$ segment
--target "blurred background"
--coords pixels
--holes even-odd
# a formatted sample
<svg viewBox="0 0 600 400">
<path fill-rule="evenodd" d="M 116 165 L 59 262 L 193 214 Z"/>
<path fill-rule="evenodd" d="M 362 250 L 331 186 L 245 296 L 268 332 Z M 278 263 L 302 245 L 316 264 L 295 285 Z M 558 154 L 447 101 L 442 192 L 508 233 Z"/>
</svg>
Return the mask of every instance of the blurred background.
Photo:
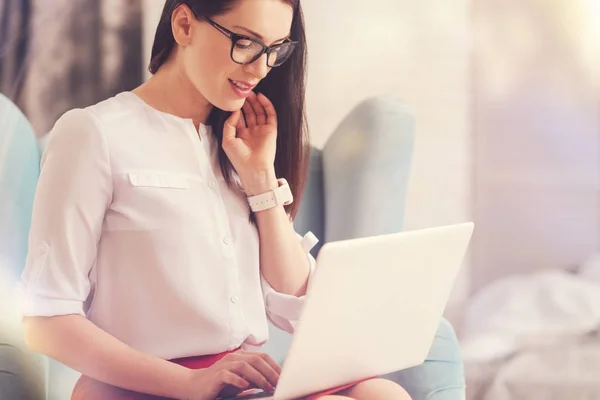
<svg viewBox="0 0 600 400">
<path fill-rule="evenodd" d="M 404 231 L 473 220 L 476 226 L 474 239 L 446 312 L 460 336 L 471 399 L 540 398 L 563 384 L 576 400 L 578 391 L 598 383 L 600 374 L 600 207 L 600 0 L 326 0 L 303 0 L 309 44 L 307 111 L 313 146 L 323 148 L 338 125 L 358 103 L 373 96 L 392 95 L 408 106 L 414 115 L 416 134 L 404 211 Z M 0 92 L 17 104 L 42 139 L 60 115 L 71 108 L 88 106 L 119 92 L 132 89 L 148 77 L 147 68 L 154 32 L 164 2 L 159 0 L 0 0 Z"/>
</svg>

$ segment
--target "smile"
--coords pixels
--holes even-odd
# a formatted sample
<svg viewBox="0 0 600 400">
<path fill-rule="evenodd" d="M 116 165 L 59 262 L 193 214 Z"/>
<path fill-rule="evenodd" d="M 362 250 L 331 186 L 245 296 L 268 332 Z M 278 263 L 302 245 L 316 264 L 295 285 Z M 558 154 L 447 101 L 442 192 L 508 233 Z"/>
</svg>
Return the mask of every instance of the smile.
<svg viewBox="0 0 600 400">
<path fill-rule="evenodd" d="M 233 90 L 235 94 L 242 98 L 245 98 L 249 96 L 252 91 L 252 89 L 257 85 L 252 85 L 246 82 L 236 81 L 229 79 L 229 81 Z"/>
</svg>

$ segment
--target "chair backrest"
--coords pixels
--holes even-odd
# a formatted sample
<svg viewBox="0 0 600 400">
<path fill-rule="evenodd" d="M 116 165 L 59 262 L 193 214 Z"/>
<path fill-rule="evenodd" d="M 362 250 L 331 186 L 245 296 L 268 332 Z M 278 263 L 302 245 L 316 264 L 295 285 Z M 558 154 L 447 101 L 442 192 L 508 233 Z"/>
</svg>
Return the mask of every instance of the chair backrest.
<svg viewBox="0 0 600 400">
<path fill-rule="evenodd" d="M 28 243 L 28 239 L 33 203 L 40 167 L 40 155 L 36 137 L 32 127 L 21 111 L 7 98 L 0 94 L 0 268 L 8 268 L 15 278 L 19 277 L 24 267 Z"/>
<path fill-rule="evenodd" d="M 296 231 L 302 235 L 310 231 L 321 241 L 310 251 L 315 257 L 322 246 L 325 235 L 325 222 L 323 172 L 322 151 L 312 146 L 310 155 L 309 170 L 306 184 L 301 201 L 301 205 L 297 215 L 294 221 L 294 227 Z"/>
<path fill-rule="evenodd" d="M 340 124 L 327 142 L 323 152 L 323 164 L 325 196 L 325 242 L 401 232 L 403 228 L 405 207 L 415 141 L 415 117 L 406 104 L 392 96 L 379 96 L 365 100 L 355 107 Z"/>
<path fill-rule="evenodd" d="M 26 118 L 16 106 L 7 98 L 0 93 L 0 389 L 0 398 L 7 398 L 38 400 L 44 398 L 44 383 L 43 358 L 33 354 L 25 348 L 20 328 L 20 318 L 17 308 L 15 285 L 24 267 L 28 244 L 28 238 L 34 195 L 39 175 L 39 160 L 40 156 L 34 131 Z"/>
<path fill-rule="evenodd" d="M 373 235 L 399 232 L 403 228 L 405 204 L 416 134 L 414 116 L 406 105 L 392 96 L 380 96 L 364 100 L 352 110 L 331 135 L 323 151 L 312 147 L 308 178 L 300 209 L 295 221 L 295 228 L 301 235 L 311 230 L 321 241 L 313 249 L 312 254 L 317 255 L 322 245 L 328 241 L 349 239 Z"/>
</svg>

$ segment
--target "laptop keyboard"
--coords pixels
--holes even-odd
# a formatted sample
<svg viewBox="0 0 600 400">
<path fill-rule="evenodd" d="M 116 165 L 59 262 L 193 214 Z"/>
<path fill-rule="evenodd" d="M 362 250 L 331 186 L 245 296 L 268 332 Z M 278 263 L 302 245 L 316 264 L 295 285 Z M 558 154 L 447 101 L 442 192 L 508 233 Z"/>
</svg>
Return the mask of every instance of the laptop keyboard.
<svg viewBox="0 0 600 400">
<path fill-rule="evenodd" d="M 273 397 L 274 392 L 266 392 L 259 389 L 255 390 L 254 390 L 246 392 L 234 397 L 222 398 L 219 399 L 222 400 L 241 400 L 262 399 L 266 399 L 264 400 L 272 399 Z"/>
</svg>

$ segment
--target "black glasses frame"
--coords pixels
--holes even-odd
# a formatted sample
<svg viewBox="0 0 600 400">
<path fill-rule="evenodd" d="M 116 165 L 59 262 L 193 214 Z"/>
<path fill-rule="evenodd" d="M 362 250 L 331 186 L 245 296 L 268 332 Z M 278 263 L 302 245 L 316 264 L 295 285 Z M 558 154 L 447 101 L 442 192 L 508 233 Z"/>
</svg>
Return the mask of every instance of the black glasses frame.
<svg viewBox="0 0 600 400">
<path fill-rule="evenodd" d="M 192 11 L 197 18 L 201 18 L 205 20 L 215 28 L 230 39 L 232 43 L 230 53 L 230 58 L 236 63 L 240 65 L 247 65 L 252 63 L 259 59 L 263 54 L 267 54 L 267 66 L 272 68 L 280 66 L 286 62 L 289 58 L 289 56 L 281 64 L 275 65 L 269 65 L 269 54 L 285 44 L 290 44 L 293 46 L 290 52 L 290 56 L 295 49 L 298 42 L 288 39 L 284 42 L 279 44 L 268 46 L 256 39 L 245 35 L 241 35 L 231 31 L 205 16 L 199 16 L 193 9 Z M 239 40 L 248 40 L 261 46 L 262 51 L 259 53 L 248 62 L 239 62 L 234 59 L 233 55 L 236 45 Z"/>
</svg>

